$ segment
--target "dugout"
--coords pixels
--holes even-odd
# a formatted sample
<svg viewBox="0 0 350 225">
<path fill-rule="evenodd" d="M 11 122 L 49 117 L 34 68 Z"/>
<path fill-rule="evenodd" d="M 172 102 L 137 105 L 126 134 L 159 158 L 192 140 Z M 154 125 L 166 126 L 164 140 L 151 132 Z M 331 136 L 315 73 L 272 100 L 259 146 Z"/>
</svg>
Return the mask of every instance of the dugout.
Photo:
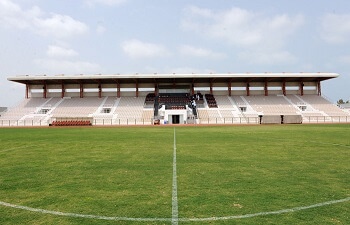
<svg viewBox="0 0 350 225">
<path fill-rule="evenodd" d="M 300 115 L 259 115 L 259 123 L 262 124 L 301 124 L 302 122 L 302 116 Z"/>
</svg>

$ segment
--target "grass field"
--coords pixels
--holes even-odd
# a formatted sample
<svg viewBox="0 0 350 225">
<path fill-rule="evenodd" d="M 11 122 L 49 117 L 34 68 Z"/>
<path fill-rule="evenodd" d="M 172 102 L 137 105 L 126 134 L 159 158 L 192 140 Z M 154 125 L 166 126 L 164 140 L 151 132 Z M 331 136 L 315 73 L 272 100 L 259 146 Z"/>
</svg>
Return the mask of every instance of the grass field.
<svg viewBox="0 0 350 225">
<path fill-rule="evenodd" d="M 0 128 L 0 224 L 178 224 L 350 224 L 350 125 L 338 125 L 219 126 L 185 126 L 69 128 Z"/>
</svg>

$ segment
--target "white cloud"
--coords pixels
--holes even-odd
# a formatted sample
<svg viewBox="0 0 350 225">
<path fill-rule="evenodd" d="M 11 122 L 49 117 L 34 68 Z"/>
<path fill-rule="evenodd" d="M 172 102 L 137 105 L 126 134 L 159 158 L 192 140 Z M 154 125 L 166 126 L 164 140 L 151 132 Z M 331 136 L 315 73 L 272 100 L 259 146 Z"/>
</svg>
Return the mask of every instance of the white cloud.
<svg viewBox="0 0 350 225">
<path fill-rule="evenodd" d="M 100 25 L 98 25 L 96 29 L 96 33 L 102 35 L 100 34 L 104 34 L 106 32 L 106 28 L 104 26 Z"/>
<path fill-rule="evenodd" d="M 94 63 L 82 61 L 75 61 L 56 59 L 37 59 L 33 62 L 42 69 L 48 74 L 80 74 L 93 74 L 98 73 L 102 70 L 101 69 L 100 65 Z"/>
<path fill-rule="evenodd" d="M 49 18 L 34 18 L 33 20 L 33 24 L 39 34 L 51 36 L 58 38 L 67 38 L 72 37 L 76 35 L 80 35 L 86 33 L 88 30 L 88 26 L 81 22 L 76 20 L 69 16 L 65 15 L 56 14 L 52 14 Z"/>
<path fill-rule="evenodd" d="M 350 14 L 334 15 L 336 14 L 327 14 L 323 16 L 322 21 L 322 32 L 321 34 L 324 40 L 329 43 L 334 44 L 339 44 L 347 42 L 349 42 L 350 36 Z"/>
<path fill-rule="evenodd" d="M 0 3 L 0 7 L 1 5 L 0 9 L 2 13 L 2 14 L 6 14 L 6 12 L 10 13 L 11 15 L 13 12 L 17 12 L 21 11 L 20 7 L 14 3 L 13 3 L 9 0 L 1 0 Z"/>
<path fill-rule="evenodd" d="M 254 12 L 239 8 L 232 8 L 228 10 L 217 12 L 208 9 L 204 9 L 193 6 L 185 9 L 186 14 L 185 18 L 182 22 L 182 28 L 186 30 L 193 31 L 201 35 L 225 41 L 236 46 L 246 48 L 250 48 L 263 45 L 267 48 L 278 48 L 284 44 L 287 38 L 291 35 L 304 23 L 304 19 L 302 15 L 290 16 L 285 14 L 279 15 L 265 15 L 260 13 Z"/>
<path fill-rule="evenodd" d="M 86 33 L 89 29 L 85 23 L 78 21 L 67 15 L 55 14 L 50 14 L 43 12 L 40 8 L 35 6 L 28 10 L 24 10 L 18 5 L 9 0 L 0 0 L 0 26 L 10 28 L 23 29 L 27 29 L 44 36 L 52 36 L 56 38 L 68 38 Z"/>
<path fill-rule="evenodd" d="M 110 6 L 114 6 L 122 4 L 128 1 L 126 0 L 86 0 L 86 4 L 91 7 L 95 6 L 97 4 L 105 5 Z"/>
<path fill-rule="evenodd" d="M 268 65 L 275 64 L 295 63 L 296 59 L 293 55 L 284 48 L 289 39 L 304 23 L 304 17 L 300 15 L 291 16 L 286 14 L 273 15 L 268 15 L 260 12 L 250 11 L 240 8 L 235 7 L 226 10 L 218 11 L 191 6 L 185 9 L 185 16 L 181 24 L 183 29 L 194 33 L 202 37 L 208 38 L 215 41 L 219 41 L 233 48 L 239 59 L 248 62 L 255 64 L 266 64 Z M 198 54 L 206 55 L 206 51 L 197 51 Z M 196 50 L 191 52 L 195 54 Z"/>
<path fill-rule="evenodd" d="M 47 54 L 50 57 L 60 58 L 73 57 L 80 55 L 76 52 L 76 51 L 72 49 L 68 49 L 60 46 L 55 45 L 51 45 L 48 47 Z"/>
<path fill-rule="evenodd" d="M 30 13 L 27 14 L 23 12 L 19 5 L 16 4 L 9 0 L 1 0 L 0 3 L 0 25 L 4 27 L 13 27 L 22 29 L 30 27 L 30 18 L 33 16 L 35 9 L 29 10 Z"/>
<path fill-rule="evenodd" d="M 169 56 L 170 53 L 169 53 L 165 47 L 159 44 L 150 43 L 144 42 L 141 41 L 136 39 L 131 39 L 133 40 L 128 40 L 122 43 L 121 47 L 125 54 L 132 58 L 141 58 L 160 57 Z"/>
<path fill-rule="evenodd" d="M 290 53 L 286 51 L 267 52 L 251 51 L 246 51 L 239 53 L 238 57 L 242 60 L 248 63 L 269 65 L 276 64 L 291 64 L 296 62 L 297 60 L 295 56 L 294 56 Z"/>
<path fill-rule="evenodd" d="M 200 48 L 192 46 L 187 45 L 183 45 L 179 47 L 179 50 L 181 54 L 195 57 L 199 57 L 217 59 L 224 58 L 225 56 L 224 54 L 215 52 L 212 51 L 204 48 Z"/>
</svg>

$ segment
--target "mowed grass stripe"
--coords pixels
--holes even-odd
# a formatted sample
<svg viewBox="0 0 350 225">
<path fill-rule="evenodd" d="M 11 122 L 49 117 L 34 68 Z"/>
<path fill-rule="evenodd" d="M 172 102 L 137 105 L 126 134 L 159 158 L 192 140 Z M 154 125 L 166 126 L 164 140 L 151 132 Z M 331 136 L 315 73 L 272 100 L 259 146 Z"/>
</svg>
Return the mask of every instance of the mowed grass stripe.
<svg viewBox="0 0 350 225">
<path fill-rule="evenodd" d="M 349 125 L 299 125 L 295 126 L 185 127 L 176 127 L 177 170 L 179 217 L 179 224 L 194 224 L 191 218 L 202 223 L 219 224 L 309 224 L 319 224 L 350 223 L 348 215 L 350 206 L 348 201 L 316 208 L 306 208 L 301 211 L 276 215 L 275 213 L 261 214 L 265 212 L 279 212 L 341 199 L 349 199 L 349 189 Z M 0 146 L 0 201 L 48 210 L 115 217 L 154 218 L 171 218 L 173 161 L 173 127 L 155 127 L 102 128 L 30 129 L 0 129 L 1 141 L 5 144 Z M 63 218 L 47 215 L 43 215 L 6 208 L 0 208 L 0 223 L 5 224 L 51 224 L 98 224 L 102 222 L 91 219 Z M 201 218 L 240 218 L 239 215 L 262 215 L 252 218 L 240 219 L 236 221 L 201 221 Z M 145 222 L 119 221 L 118 224 L 168 224 L 166 220 Z M 110 184 L 116 180 L 129 182 L 117 182 L 112 185 L 98 185 L 98 181 Z M 133 140 L 141 136 L 148 137 L 140 142 Z M 101 177 L 104 173 L 109 174 L 108 182 Z M 28 146 L 24 149 L 13 148 L 17 146 Z M 12 151 L 1 151 L 12 146 Z M 38 175 L 35 179 L 27 174 Z M 14 144 L 13 140 L 22 139 Z M 144 186 L 148 181 L 149 187 Z"/>
<path fill-rule="evenodd" d="M 66 212 L 109 216 L 130 217 L 148 217 L 167 218 L 171 217 L 172 173 L 172 149 L 173 133 L 171 129 L 145 129 L 141 128 L 117 129 L 90 129 L 68 128 L 66 129 L 5 129 L 0 132 L 9 132 L 7 142 L 4 138 L 1 150 L 14 145 L 19 145 L 23 142 L 32 143 L 26 148 L 2 153 L 0 173 L 1 184 L 0 193 L 0 199 L 5 202 L 37 208 Z M 12 135 L 16 135 L 20 140 L 16 143 Z"/>
<path fill-rule="evenodd" d="M 215 127 L 209 127 L 203 131 L 201 127 L 178 129 L 177 144 L 178 170 L 179 196 L 180 216 L 186 218 L 200 218 L 221 217 L 275 211 L 323 202 L 347 198 L 350 194 L 349 186 L 350 182 L 350 143 L 347 137 L 350 130 L 348 125 L 293 126 Z M 316 213 L 312 213 L 309 218 L 316 218 L 321 221 L 326 218 L 331 221 L 332 214 L 320 216 Z M 336 206 L 340 208 L 339 213 L 349 212 L 349 202 Z"/>
</svg>

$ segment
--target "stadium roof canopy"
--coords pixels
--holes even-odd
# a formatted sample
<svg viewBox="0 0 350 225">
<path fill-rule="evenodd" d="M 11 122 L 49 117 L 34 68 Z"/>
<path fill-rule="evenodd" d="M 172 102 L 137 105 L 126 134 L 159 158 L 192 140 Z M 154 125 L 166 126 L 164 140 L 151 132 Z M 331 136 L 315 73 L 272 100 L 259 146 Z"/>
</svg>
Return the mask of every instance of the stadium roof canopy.
<svg viewBox="0 0 350 225">
<path fill-rule="evenodd" d="M 38 75 L 31 76 L 27 75 L 23 75 L 11 77 L 8 78 L 9 81 L 32 85 L 41 84 L 45 83 L 46 84 L 74 84 L 81 83 L 92 84 L 96 83 L 100 84 L 117 83 L 115 82 L 124 83 L 133 83 L 137 82 L 142 83 L 197 83 L 220 82 L 284 82 L 318 82 L 338 77 L 340 75 L 336 73 L 323 73 L 319 72 L 315 73 L 308 73 L 304 72 L 298 73 L 291 73 L 283 72 L 281 73 L 198 73 L 176 74 L 178 73 L 164 74 L 110 74 L 100 75 L 102 74 L 92 75 L 56 75 L 54 76 Z"/>
</svg>

